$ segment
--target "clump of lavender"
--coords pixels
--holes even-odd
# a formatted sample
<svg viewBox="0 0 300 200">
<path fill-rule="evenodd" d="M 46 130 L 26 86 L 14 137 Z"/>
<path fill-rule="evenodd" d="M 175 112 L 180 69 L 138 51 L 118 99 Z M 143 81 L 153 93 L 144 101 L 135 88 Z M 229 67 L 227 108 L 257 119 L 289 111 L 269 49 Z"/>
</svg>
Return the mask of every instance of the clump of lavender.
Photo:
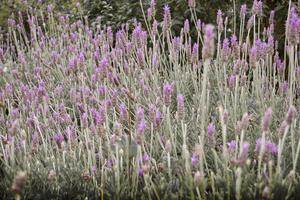
<svg viewBox="0 0 300 200">
<path fill-rule="evenodd" d="M 95 195 L 95 199 L 113 197 L 117 199 L 154 198 L 160 199 L 160 193 L 170 197 L 176 189 L 179 198 L 203 199 L 216 198 L 227 199 L 234 196 L 238 199 L 245 196 L 243 188 L 255 188 L 247 192 L 246 196 L 254 199 L 258 197 L 270 198 L 279 184 L 285 196 L 292 198 L 297 190 L 300 147 L 298 115 L 300 83 L 299 52 L 299 17 L 296 6 L 291 4 L 286 24 L 285 47 L 281 48 L 274 31 L 276 20 L 273 11 L 266 13 L 262 1 L 255 0 L 250 11 L 245 4 L 240 7 L 240 20 L 236 19 L 236 3 L 232 15 L 218 11 L 215 24 L 204 24 L 202 19 L 197 18 L 196 0 L 185 1 L 191 13 L 182 25 L 181 34 L 176 34 L 172 28 L 171 8 L 166 4 L 159 15 L 156 0 L 151 0 L 148 9 L 144 13 L 145 23 L 134 20 L 120 26 L 116 32 L 99 18 L 90 24 L 84 16 L 73 22 L 68 16 L 56 15 L 54 7 L 50 4 L 46 13 L 34 12 L 28 9 L 25 27 L 22 14 L 17 20 L 8 19 L 9 31 L 7 37 L 0 37 L 0 112 L 0 154 L 3 172 L 8 178 L 0 183 L 0 190 L 9 193 L 5 196 L 10 198 L 12 191 L 18 199 L 23 195 L 34 198 L 36 191 L 66 196 L 66 191 L 72 191 L 84 187 L 87 191 L 77 196 Z M 21 169 L 27 172 L 15 175 Z M 66 177 L 72 184 L 65 184 Z M 77 4 L 79 12 L 83 5 Z M 158 20 L 163 14 L 163 21 Z M 272 106 L 265 110 L 267 104 Z M 219 187 L 221 182 L 225 187 Z"/>
</svg>

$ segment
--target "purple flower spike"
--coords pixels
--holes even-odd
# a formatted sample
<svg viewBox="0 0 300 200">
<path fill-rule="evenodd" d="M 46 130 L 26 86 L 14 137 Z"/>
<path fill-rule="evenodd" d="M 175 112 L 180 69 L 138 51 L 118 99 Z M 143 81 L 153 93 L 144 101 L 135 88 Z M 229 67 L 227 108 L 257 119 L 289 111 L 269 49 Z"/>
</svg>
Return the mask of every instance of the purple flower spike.
<svg viewBox="0 0 300 200">
<path fill-rule="evenodd" d="M 244 4 L 242 6 L 241 4 L 240 12 L 240 16 L 241 18 L 245 17 L 247 10 L 247 6 L 248 5 Z"/>
<path fill-rule="evenodd" d="M 207 128 L 207 133 L 209 138 L 213 138 L 215 133 L 215 125 L 212 123 L 210 123 Z"/>
<path fill-rule="evenodd" d="M 204 42 L 202 52 L 202 58 L 203 60 L 207 59 L 211 59 L 213 57 L 215 49 L 214 39 L 215 36 L 214 31 L 214 26 L 212 25 L 206 25 L 205 27 Z"/>
<path fill-rule="evenodd" d="M 191 160 L 192 167 L 193 165 L 194 167 L 199 163 L 199 159 L 197 154 L 196 153 L 192 153 Z"/>
<path fill-rule="evenodd" d="M 220 32 L 223 31 L 224 27 L 223 22 L 223 16 L 222 18 L 223 14 L 222 11 L 219 9 L 217 12 L 217 21 L 218 29 Z"/>
<path fill-rule="evenodd" d="M 292 7 L 290 11 L 290 16 L 287 24 L 288 34 L 287 36 L 289 41 L 292 45 L 299 44 L 300 40 L 300 17 L 298 15 L 295 7 Z"/>
<path fill-rule="evenodd" d="M 272 108 L 268 108 L 264 114 L 264 115 L 262 119 L 262 129 L 265 133 L 266 132 L 269 130 L 269 127 L 272 115 Z"/>
<path fill-rule="evenodd" d="M 170 7 L 167 5 L 165 5 L 163 10 L 164 10 L 163 25 L 163 31 L 166 32 L 170 29 L 171 25 L 171 16 Z"/>
<path fill-rule="evenodd" d="M 106 165 L 109 169 L 112 169 L 113 165 L 113 163 L 112 159 L 108 159 L 110 160 L 107 160 Z"/>
<path fill-rule="evenodd" d="M 144 120 L 144 109 L 142 107 L 138 107 L 136 112 L 136 116 L 137 122 L 139 122 Z"/>
<path fill-rule="evenodd" d="M 165 83 L 163 87 L 163 94 L 165 103 L 167 106 L 171 104 L 171 98 L 173 91 L 173 85 L 169 83 Z"/>
<path fill-rule="evenodd" d="M 158 127 L 160 124 L 162 120 L 161 112 L 157 111 L 156 110 L 155 119 L 155 127 Z"/>
<path fill-rule="evenodd" d="M 245 163 L 247 159 L 249 150 L 249 146 L 250 146 L 248 142 L 244 142 L 242 146 L 241 153 L 238 160 L 241 165 L 245 164 Z"/>
<path fill-rule="evenodd" d="M 61 144 L 64 140 L 64 136 L 60 133 L 56 133 L 53 137 L 54 141 L 59 144 Z"/>
<path fill-rule="evenodd" d="M 286 121 L 290 126 L 291 124 L 295 118 L 297 113 L 297 111 L 295 107 L 293 106 L 291 106 L 288 111 L 286 118 Z"/>
<path fill-rule="evenodd" d="M 277 155 L 278 152 L 278 148 L 276 144 L 270 141 L 266 141 L 265 147 L 266 145 L 266 151 L 274 155 Z"/>
<path fill-rule="evenodd" d="M 229 89 L 232 89 L 230 90 L 234 89 L 234 88 L 236 84 L 236 75 L 230 75 L 230 77 L 228 79 L 228 85 Z"/>
<path fill-rule="evenodd" d="M 143 135 L 147 127 L 146 121 L 143 120 L 139 122 L 141 123 L 138 124 L 137 130 L 137 134 L 142 135 Z"/>
<path fill-rule="evenodd" d="M 145 162 L 149 162 L 151 158 L 150 157 L 147 153 L 144 153 L 143 158 L 144 163 Z"/>
<path fill-rule="evenodd" d="M 236 142 L 237 141 L 234 140 L 230 141 L 228 144 L 227 142 L 228 147 L 228 151 L 231 153 L 234 153 L 236 149 Z"/>
<path fill-rule="evenodd" d="M 127 106 L 123 103 L 122 102 L 119 106 L 120 117 L 122 121 L 123 121 L 127 120 L 129 115 L 128 112 Z"/>
<path fill-rule="evenodd" d="M 143 170 L 144 169 L 140 168 L 139 167 L 138 172 L 139 177 L 143 177 L 144 173 L 143 174 Z"/>
</svg>

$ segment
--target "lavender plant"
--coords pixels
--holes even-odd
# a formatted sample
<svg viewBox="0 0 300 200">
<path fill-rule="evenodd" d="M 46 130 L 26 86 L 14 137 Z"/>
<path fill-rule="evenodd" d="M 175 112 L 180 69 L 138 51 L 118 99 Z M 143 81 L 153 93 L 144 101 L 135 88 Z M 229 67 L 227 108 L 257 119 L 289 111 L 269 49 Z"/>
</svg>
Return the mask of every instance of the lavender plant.
<svg viewBox="0 0 300 200">
<path fill-rule="evenodd" d="M 234 14 L 234 22 L 240 15 L 240 24 L 229 26 L 228 19 L 222 11 L 217 11 L 217 25 L 203 23 L 196 15 L 195 7 L 198 2 L 191 0 L 187 2 L 190 8 L 191 18 L 185 21 L 180 36 L 172 33 L 172 8 L 165 4 L 162 23 L 156 20 L 156 0 L 151 0 L 148 11 L 143 11 L 146 27 L 137 21 L 123 25 L 116 33 L 100 21 L 91 25 L 85 17 L 75 22 L 70 22 L 68 16 L 54 16 L 50 4 L 46 12 L 37 12 L 33 9 L 28 11 L 29 33 L 25 29 L 23 17 L 8 20 L 9 32 L 0 45 L 0 96 L 1 114 L 0 122 L 1 136 L 0 145 L 1 169 L 0 194 L 5 199 L 85 198 L 98 199 L 246 199 L 296 199 L 300 191 L 300 176 L 299 156 L 300 150 L 299 119 L 300 71 L 299 65 L 300 19 L 297 5 L 290 0 L 286 24 L 285 49 L 283 56 L 278 53 L 277 41 L 273 34 L 276 12 L 271 12 L 268 27 L 260 27 L 265 17 L 262 1 L 254 1 L 252 9 L 242 4 L 239 14 Z M 197 37 L 192 37 L 191 30 L 196 31 Z"/>
</svg>

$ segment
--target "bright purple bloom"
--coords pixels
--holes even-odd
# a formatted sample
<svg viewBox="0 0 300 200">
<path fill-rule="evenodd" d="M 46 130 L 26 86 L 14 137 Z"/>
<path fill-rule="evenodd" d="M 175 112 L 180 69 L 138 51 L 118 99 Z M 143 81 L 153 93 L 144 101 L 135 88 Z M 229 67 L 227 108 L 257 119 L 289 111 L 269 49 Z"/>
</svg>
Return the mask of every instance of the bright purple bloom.
<svg viewBox="0 0 300 200">
<path fill-rule="evenodd" d="M 144 173 L 143 174 L 143 169 L 139 167 L 138 169 L 138 173 L 139 177 L 143 177 Z"/>
<path fill-rule="evenodd" d="M 147 153 L 144 153 L 143 158 L 144 163 L 145 162 L 149 162 L 151 158 L 150 157 Z"/>
<path fill-rule="evenodd" d="M 228 144 L 227 142 L 228 147 L 228 151 L 231 153 L 234 153 L 236 149 L 236 142 L 237 141 L 234 140 L 230 141 Z"/>
<path fill-rule="evenodd" d="M 276 144 L 270 141 L 266 141 L 265 147 L 266 145 L 266 151 L 274 155 L 277 155 L 278 152 L 278 148 Z"/>
<path fill-rule="evenodd" d="M 61 144 L 64 140 L 64 136 L 60 133 L 56 133 L 53 137 L 54 141 L 59 144 Z"/>
</svg>

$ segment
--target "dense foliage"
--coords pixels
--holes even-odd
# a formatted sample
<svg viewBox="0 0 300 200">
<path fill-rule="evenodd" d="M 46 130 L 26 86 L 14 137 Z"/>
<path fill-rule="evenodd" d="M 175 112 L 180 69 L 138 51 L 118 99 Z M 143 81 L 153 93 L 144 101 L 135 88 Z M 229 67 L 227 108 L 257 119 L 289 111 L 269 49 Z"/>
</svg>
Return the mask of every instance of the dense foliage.
<svg viewBox="0 0 300 200">
<path fill-rule="evenodd" d="M 299 125 L 300 89 L 300 73 L 299 60 L 300 28 L 299 5 L 293 2 L 282 8 L 287 16 L 284 37 L 275 34 L 276 20 L 281 12 L 269 11 L 260 0 L 250 4 L 235 5 L 235 15 L 217 10 L 215 19 L 198 18 L 200 3 L 192 0 L 164 5 L 159 1 L 152 0 L 143 10 L 141 21 L 130 18 L 131 23 L 120 25 L 127 15 L 111 17 L 104 14 L 102 19 L 96 18 L 97 9 L 94 1 L 75 5 L 73 18 L 55 10 L 55 4 L 48 5 L 40 9 L 26 9 L 8 20 L 7 35 L 0 40 L 0 171 L 0 196 L 4 199 L 151 199 L 295 199 L 299 197 L 300 187 L 300 167 L 299 163 L 300 145 Z M 177 5 L 182 5 L 186 11 L 184 15 L 176 16 Z M 85 6 L 92 6 L 87 17 L 85 17 Z M 173 17 L 184 18 L 181 26 Z M 114 5 L 113 1 L 107 4 L 100 0 L 104 7 Z M 136 4 L 129 13 L 138 8 Z M 125 12 L 126 6 L 118 11 Z M 282 54 L 277 52 L 282 46 Z"/>
</svg>

